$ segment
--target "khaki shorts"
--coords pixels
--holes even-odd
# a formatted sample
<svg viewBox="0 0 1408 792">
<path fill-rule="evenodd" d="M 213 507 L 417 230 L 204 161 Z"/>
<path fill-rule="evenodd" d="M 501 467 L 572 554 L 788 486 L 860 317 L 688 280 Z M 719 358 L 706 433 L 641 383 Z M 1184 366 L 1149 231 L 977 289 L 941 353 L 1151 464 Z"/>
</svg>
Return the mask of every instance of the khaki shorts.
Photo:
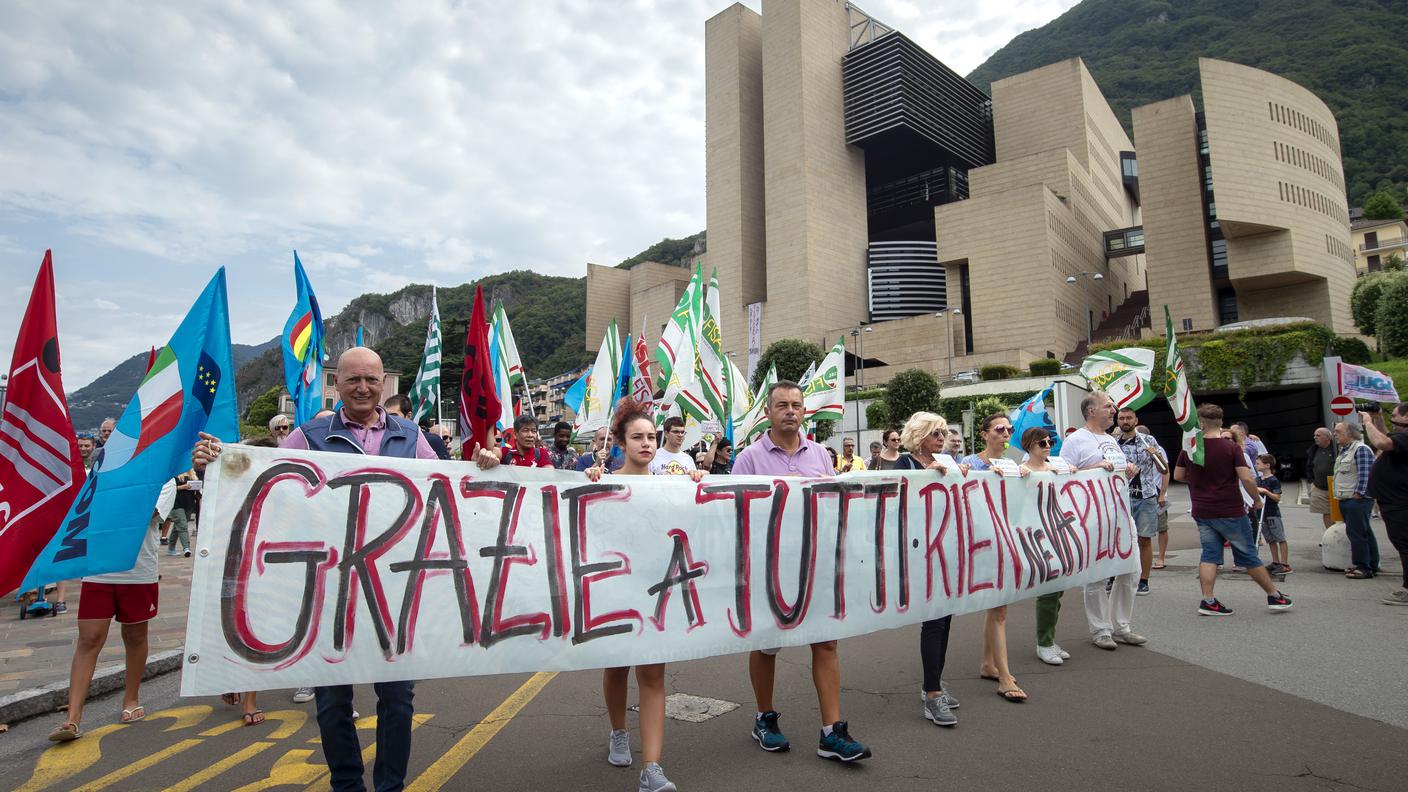
<svg viewBox="0 0 1408 792">
<path fill-rule="evenodd" d="M 1309 512 L 1316 514 L 1331 514 L 1329 491 L 1312 485 L 1310 489 Z"/>
</svg>

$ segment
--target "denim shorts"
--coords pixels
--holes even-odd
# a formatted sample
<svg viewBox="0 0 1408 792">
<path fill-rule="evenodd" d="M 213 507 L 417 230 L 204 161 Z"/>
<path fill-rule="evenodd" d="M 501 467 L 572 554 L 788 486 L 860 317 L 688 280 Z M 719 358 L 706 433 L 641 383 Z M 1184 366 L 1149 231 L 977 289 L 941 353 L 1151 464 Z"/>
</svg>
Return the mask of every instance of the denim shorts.
<svg viewBox="0 0 1408 792">
<path fill-rule="evenodd" d="M 1195 519 L 1199 531 L 1202 550 L 1200 559 L 1201 563 L 1220 564 L 1224 561 L 1223 541 L 1227 541 L 1232 548 L 1234 563 L 1238 566 L 1250 569 L 1264 566 L 1255 546 L 1255 534 L 1249 517 L 1243 516 L 1234 518 L 1223 518 Z"/>
<path fill-rule="evenodd" d="M 1159 533 L 1159 507 L 1156 498 L 1132 499 L 1132 510 L 1137 536 L 1141 538 L 1153 538 Z"/>
</svg>

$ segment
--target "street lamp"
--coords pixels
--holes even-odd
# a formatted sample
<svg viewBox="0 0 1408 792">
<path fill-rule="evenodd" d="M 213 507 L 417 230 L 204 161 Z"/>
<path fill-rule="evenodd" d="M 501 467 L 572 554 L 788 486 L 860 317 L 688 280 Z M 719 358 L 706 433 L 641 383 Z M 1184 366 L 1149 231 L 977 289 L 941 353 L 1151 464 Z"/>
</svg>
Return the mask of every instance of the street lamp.
<svg viewBox="0 0 1408 792">
<path fill-rule="evenodd" d="M 1087 321 L 1087 351 L 1091 343 L 1093 324 L 1093 317 L 1089 309 L 1089 284 L 1087 281 L 1083 290 L 1085 305 L 1085 310 Z M 1066 282 L 1072 284 L 1076 283 L 1079 276 L 1085 276 L 1091 281 L 1101 281 L 1104 277 L 1102 273 L 1082 271 L 1067 277 Z"/>
<path fill-rule="evenodd" d="M 959 308 L 941 310 L 935 313 L 935 317 L 941 317 L 945 319 L 946 331 L 947 369 L 946 381 L 952 381 L 952 361 L 953 353 L 952 344 L 951 321 L 952 315 L 962 315 L 963 311 Z"/>
</svg>

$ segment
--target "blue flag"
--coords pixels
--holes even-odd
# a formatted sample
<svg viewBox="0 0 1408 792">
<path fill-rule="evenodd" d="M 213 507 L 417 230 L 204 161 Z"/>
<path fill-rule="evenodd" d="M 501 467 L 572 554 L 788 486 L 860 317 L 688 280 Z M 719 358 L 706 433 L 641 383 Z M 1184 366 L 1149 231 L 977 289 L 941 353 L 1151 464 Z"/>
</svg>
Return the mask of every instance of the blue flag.
<svg viewBox="0 0 1408 792">
<path fill-rule="evenodd" d="M 361 347 L 365 347 L 364 336 L 364 327 L 359 323 L 356 329 L 356 346 Z"/>
<path fill-rule="evenodd" d="M 582 410 L 582 404 L 585 398 L 586 391 L 593 367 L 588 366 L 579 380 L 569 387 L 564 396 L 564 406 L 572 409 L 576 414 L 580 414 Z"/>
<path fill-rule="evenodd" d="M 633 388 L 634 367 L 633 363 L 631 334 L 628 333 L 623 349 L 627 352 L 622 355 L 612 401 L 613 406 L 623 398 L 632 394 Z"/>
<path fill-rule="evenodd" d="M 160 352 L 119 419 L 113 433 L 98 454 L 82 489 L 53 537 L 32 565 L 21 588 L 33 588 L 43 583 L 131 569 L 146 536 L 156 501 L 164 483 L 190 467 L 191 451 L 202 430 L 229 442 L 238 441 L 238 423 L 224 271 L 222 267 L 203 291 L 167 345 Z"/>
<path fill-rule="evenodd" d="M 1046 410 L 1045 399 L 1052 391 L 1051 385 L 1025 401 L 1008 416 L 1013 427 L 1011 442 L 1018 447 L 1024 432 L 1029 428 L 1038 427 L 1047 429 L 1053 441 L 1051 456 L 1058 456 L 1062 441 L 1050 413 Z"/>
<path fill-rule="evenodd" d="M 322 368 L 324 327 L 318 303 L 296 251 L 294 255 L 297 302 L 285 325 L 281 340 L 285 384 L 295 408 L 295 424 L 300 425 L 312 419 L 323 407 Z"/>
</svg>

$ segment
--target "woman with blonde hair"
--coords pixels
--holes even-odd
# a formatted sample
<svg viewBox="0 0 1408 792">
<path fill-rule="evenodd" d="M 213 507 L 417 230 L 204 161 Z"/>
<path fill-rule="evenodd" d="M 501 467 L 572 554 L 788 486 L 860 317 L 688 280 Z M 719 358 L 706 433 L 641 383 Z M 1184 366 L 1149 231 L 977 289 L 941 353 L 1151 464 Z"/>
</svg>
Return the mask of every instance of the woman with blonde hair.
<svg viewBox="0 0 1408 792">
<path fill-rule="evenodd" d="M 983 657 L 979 673 L 982 678 L 998 681 L 998 694 L 1008 701 L 1016 703 L 1025 702 L 1028 697 L 1009 670 L 1005 626 L 1007 606 L 998 606 L 987 611 L 984 628 Z M 1012 425 L 1007 416 L 999 413 L 987 416 L 980 425 L 980 436 L 983 442 L 983 450 L 962 459 L 973 469 L 983 471 L 989 470 L 993 461 L 1003 457 L 1012 432 Z"/>
<path fill-rule="evenodd" d="M 922 622 L 920 634 L 920 650 L 923 675 L 922 695 L 924 706 L 923 716 L 938 726 L 955 726 L 958 721 L 952 710 L 960 705 L 947 691 L 942 679 L 952 616 Z M 941 417 L 929 412 L 919 412 L 911 416 L 899 433 L 900 439 L 909 452 L 898 457 L 894 468 L 900 470 L 930 470 L 942 475 L 947 474 L 947 467 L 936 458 L 943 450 L 947 437 L 947 422 Z"/>
</svg>

